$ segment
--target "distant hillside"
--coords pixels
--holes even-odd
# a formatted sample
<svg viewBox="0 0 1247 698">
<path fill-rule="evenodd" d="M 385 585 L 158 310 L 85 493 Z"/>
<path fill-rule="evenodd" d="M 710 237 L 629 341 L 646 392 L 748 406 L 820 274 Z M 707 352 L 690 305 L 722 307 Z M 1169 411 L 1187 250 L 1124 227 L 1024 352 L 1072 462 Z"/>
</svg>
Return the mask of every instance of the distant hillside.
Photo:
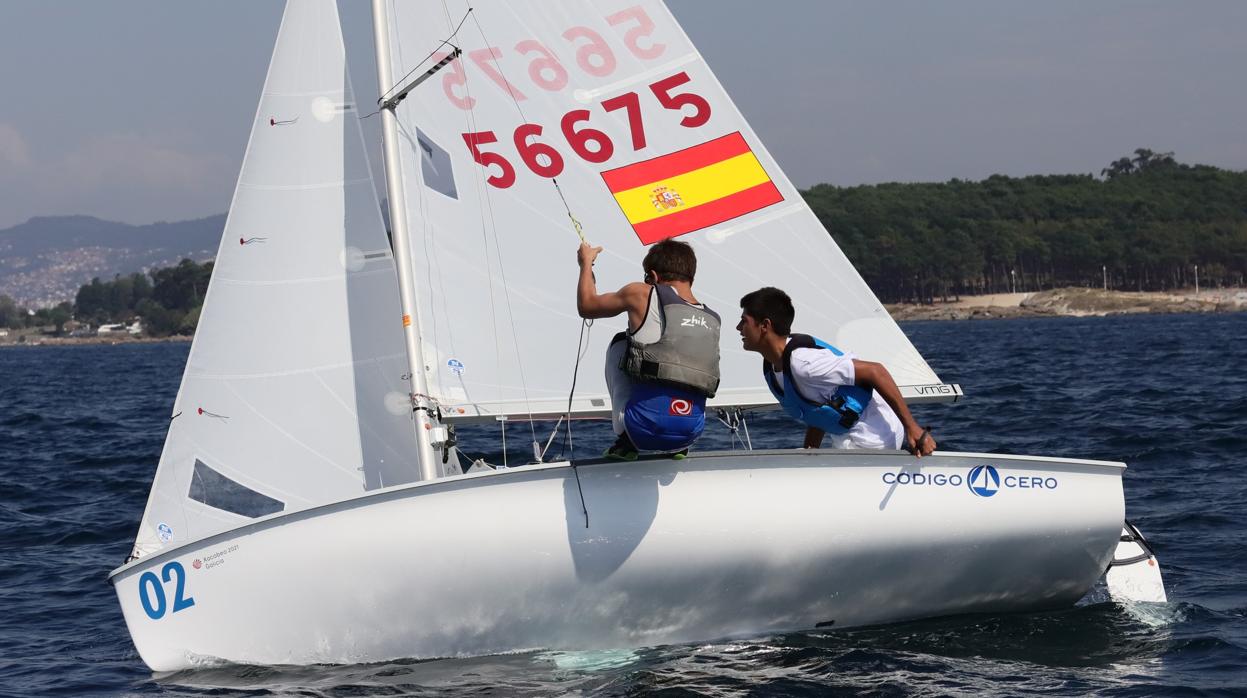
<svg viewBox="0 0 1247 698">
<path fill-rule="evenodd" d="M 190 221 L 162 222 L 139 226 L 107 221 L 88 216 L 36 217 L 26 222 L 0 231 L 0 294 L 12 297 L 19 305 L 35 308 L 72 300 L 81 285 L 96 277 L 109 281 L 115 275 L 176 265 L 183 257 L 201 261 L 212 258 L 216 253 L 225 219 L 223 214 Z"/>
<path fill-rule="evenodd" d="M 1247 172 L 1178 163 L 1171 154 L 1141 148 L 1104 168 L 1101 179 L 1091 175 L 1050 175 L 1016 178 L 996 175 L 979 182 L 914 183 L 845 187 L 818 185 L 804 192 L 804 198 L 878 297 L 885 302 L 926 301 L 954 296 L 1033 291 L 1066 287 L 1096 287 L 1126 291 L 1166 291 L 1194 286 L 1199 279 L 1204 288 L 1247 285 Z"/>
</svg>

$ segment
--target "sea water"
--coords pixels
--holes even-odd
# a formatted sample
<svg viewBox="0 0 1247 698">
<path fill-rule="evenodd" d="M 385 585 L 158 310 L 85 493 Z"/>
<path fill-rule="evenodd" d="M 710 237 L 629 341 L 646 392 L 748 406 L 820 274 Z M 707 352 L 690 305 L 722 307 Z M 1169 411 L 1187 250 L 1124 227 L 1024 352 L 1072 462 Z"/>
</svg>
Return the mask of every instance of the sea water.
<svg viewBox="0 0 1247 698">
<path fill-rule="evenodd" d="M 867 628 L 763 636 L 732 642 L 628 649 L 612 652 L 539 652 L 478 658 L 339 666 L 289 667 L 218 666 L 154 676 L 135 653 L 106 573 L 123 562 L 134 537 L 162 445 L 188 344 L 0 348 L 0 695 L 551 695 L 822 695 L 830 692 L 872 694 L 1247 695 L 1247 357 L 1247 314 L 1030 319 L 910 323 L 903 328 L 945 381 L 961 383 L 967 395 L 961 404 L 915 407 L 919 422 L 931 425 L 942 449 L 1125 460 L 1127 511 L 1156 548 L 1163 566 L 1170 603 L 1118 605 L 1097 588 L 1075 607 L 1046 613 L 964 616 Z M 748 419 L 754 447 L 797 447 L 804 429 L 771 412 Z M 595 456 L 611 442 L 608 426 L 575 424 L 575 456 Z M 497 427 L 461 430 L 461 440 L 478 455 L 499 460 Z M 508 431 L 509 463 L 531 459 L 529 426 L 516 422 Z M 730 447 L 729 431 L 712 421 L 702 447 Z M 537 437 L 544 445 L 551 424 L 540 424 Z M 582 370 L 601 370 L 591 356 Z"/>
</svg>

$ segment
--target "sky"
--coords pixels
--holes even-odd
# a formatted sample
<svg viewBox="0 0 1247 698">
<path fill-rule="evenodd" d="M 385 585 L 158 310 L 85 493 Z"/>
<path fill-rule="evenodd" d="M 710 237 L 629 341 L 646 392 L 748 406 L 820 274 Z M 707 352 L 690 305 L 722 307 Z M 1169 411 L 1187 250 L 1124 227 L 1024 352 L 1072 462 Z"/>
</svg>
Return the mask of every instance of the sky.
<svg viewBox="0 0 1247 698">
<path fill-rule="evenodd" d="M 1247 1 L 1049 0 L 888 0 L 843 2 L 839 0 L 669 0 L 671 9 L 765 144 L 796 185 L 975 180 L 998 174 L 1094 173 L 1138 147 L 1173 152 L 1179 161 L 1247 170 Z M 86 214 L 134 224 L 202 217 L 227 210 L 284 4 L 278 0 L 108 0 L 0 0 L 0 229 L 39 215 Z M 340 0 L 353 82 L 362 104 L 376 98 L 369 2 Z"/>
</svg>

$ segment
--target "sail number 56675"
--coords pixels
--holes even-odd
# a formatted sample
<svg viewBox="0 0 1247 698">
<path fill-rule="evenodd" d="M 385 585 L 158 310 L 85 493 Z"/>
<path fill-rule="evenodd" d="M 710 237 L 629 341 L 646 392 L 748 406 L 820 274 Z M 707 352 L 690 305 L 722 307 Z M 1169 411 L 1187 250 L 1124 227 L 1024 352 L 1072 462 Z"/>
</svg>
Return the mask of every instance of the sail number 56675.
<svg viewBox="0 0 1247 698">
<path fill-rule="evenodd" d="M 590 163 L 602 163 L 612 158 L 616 146 L 605 132 L 582 124 L 592 117 L 589 109 L 575 109 L 564 114 L 560 121 L 560 129 L 568 145 L 577 156 Z M 708 100 L 696 93 L 677 90 L 691 80 L 686 72 L 680 72 L 649 85 L 650 90 L 665 109 L 677 111 L 683 115 L 679 122 L 683 127 L 696 128 L 707 123 L 712 113 Z M 550 144 L 536 140 L 545 130 L 540 124 L 524 123 L 514 129 L 513 141 L 517 154 L 530 171 L 542 177 L 553 178 L 562 173 L 565 163 L 562 154 Z M 515 166 L 501 153 L 482 148 L 499 140 L 493 130 L 462 133 L 473 159 L 484 167 L 497 169 L 485 180 L 496 188 L 508 188 L 516 182 Z M 635 92 L 629 92 L 601 101 L 601 107 L 608 112 L 623 110 L 628 120 L 632 149 L 637 152 L 647 146 L 639 95 Z M 684 107 L 692 107 L 691 113 Z"/>
</svg>

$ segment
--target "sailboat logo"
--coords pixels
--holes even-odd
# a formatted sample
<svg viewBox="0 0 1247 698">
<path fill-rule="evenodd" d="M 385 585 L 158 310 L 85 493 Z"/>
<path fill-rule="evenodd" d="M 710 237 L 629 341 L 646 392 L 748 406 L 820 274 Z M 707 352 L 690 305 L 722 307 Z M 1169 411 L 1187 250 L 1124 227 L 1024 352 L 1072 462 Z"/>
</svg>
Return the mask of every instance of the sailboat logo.
<svg viewBox="0 0 1247 698">
<path fill-rule="evenodd" d="M 998 471 L 992 465 L 980 465 L 972 469 L 967 479 L 967 485 L 974 494 L 981 497 L 990 497 L 996 494 L 1000 488 L 1000 477 Z"/>
</svg>

